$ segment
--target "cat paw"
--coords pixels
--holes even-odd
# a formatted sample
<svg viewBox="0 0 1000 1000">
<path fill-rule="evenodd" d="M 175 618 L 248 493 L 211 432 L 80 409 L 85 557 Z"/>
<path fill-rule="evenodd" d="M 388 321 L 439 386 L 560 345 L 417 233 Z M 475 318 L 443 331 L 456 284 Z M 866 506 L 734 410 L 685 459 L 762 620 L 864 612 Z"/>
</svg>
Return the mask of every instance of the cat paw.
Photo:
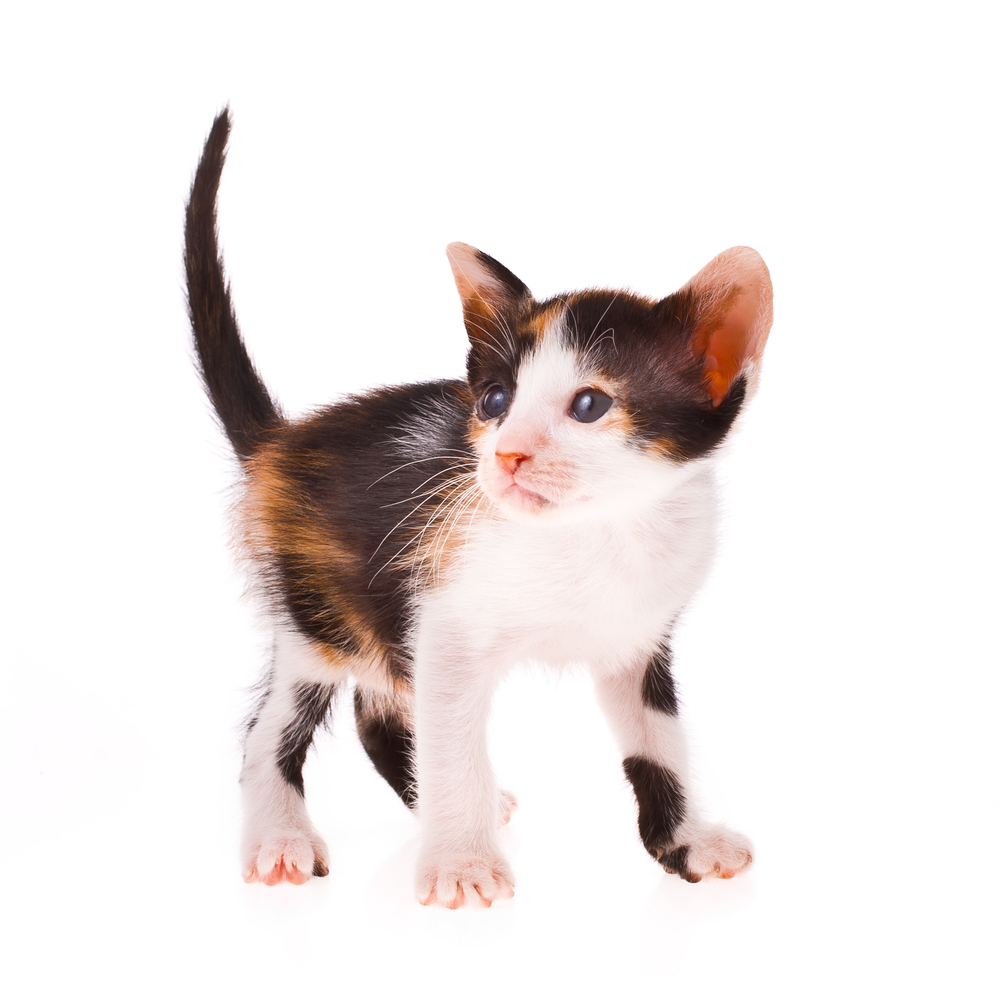
<svg viewBox="0 0 1000 1000">
<path fill-rule="evenodd" d="M 501 790 L 500 795 L 499 824 L 500 828 L 510 821 L 513 811 L 518 807 L 517 801 L 513 794 L 505 790 Z"/>
<path fill-rule="evenodd" d="M 686 881 L 696 883 L 709 876 L 727 880 L 746 870 L 752 862 L 752 846 L 745 837 L 720 825 L 694 833 L 688 837 L 682 837 L 679 845 L 657 850 L 653 855 L 668 873 L 677 874 Z"/>
<path fill-rule="evenodd" d="M 318 837 L 314 842 L 302 836 L 268 836 L 250 850 L 244 864 L 243 877 L 246 883 L 260 882 L 271 887 L 285 881 L 298 885 L 305 883 L 312 876 L 324 877 L 330 872 L 326 860 L 326 846 Z"/>
<path fill-rule="evenodd" d="M 492 856 L 454 856 L 439 860 L 423 862 L 418 869 L 417 894 L 419 902 L 423 905 L 438 904 L 455 910 L 464 905 L 478 905 L 489 907 L 494 900 L 513 897 L 514 891 L 513 876 L 505 860 L 498 855 Z"/>
</svg>

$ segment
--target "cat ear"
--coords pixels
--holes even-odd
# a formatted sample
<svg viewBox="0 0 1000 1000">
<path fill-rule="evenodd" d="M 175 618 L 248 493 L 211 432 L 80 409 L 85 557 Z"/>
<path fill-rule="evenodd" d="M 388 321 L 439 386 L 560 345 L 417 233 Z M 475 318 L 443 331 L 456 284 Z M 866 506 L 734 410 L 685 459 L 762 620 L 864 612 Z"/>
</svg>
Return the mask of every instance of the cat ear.
<svg viewBox="0 0 1000 1000">
<path fill-rule="evenodd" d="M 448 245 L 446 251 L 462 302 L 465 323 L 470 340 L 495 340 L 511 326 L 510 319 L 532 301 L 531 292 L 523 282 L 495 259 L 466 244 L 456 242 Z"/>
<path fill-rule="evenodd" d="M 660 306 L 686 299 L 694 314 L 694 327 L 690 337 L 691 351 L 702 363 L 702 383 L 711 396 L 713 406 L 718 407 L 739 377 L 744 376 L 747 386 L 747 396 L 755 387 L 758 367 L 772 322 L 772 288 L 768 269 L 759 254 L 749 247 L 734 247 L 717 256 L 679 291 L 661 302 Z"/>
</svg>

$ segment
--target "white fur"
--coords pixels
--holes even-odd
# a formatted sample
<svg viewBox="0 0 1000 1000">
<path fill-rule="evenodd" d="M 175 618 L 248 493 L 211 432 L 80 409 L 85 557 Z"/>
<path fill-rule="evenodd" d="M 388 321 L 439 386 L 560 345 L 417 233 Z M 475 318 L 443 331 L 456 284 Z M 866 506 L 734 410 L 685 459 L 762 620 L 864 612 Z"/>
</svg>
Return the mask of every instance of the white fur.
<svg viewBox="0 0 1000 1000">
<path fill-rule="evenodd" d="M 643 451 L 616 428 L 612 414 L 588 425 L 572 420 L 568 409 L 575 393 L 590 383 L 591 374 L 552 331 L 523 365 L 510 411 L 480 438 L 479 481 L 502 515 L 475 523 L 445 585 L 422 597 L 416 619 L 414 642 L 417 773 L 424 838 L 417 876 L 419 898 L 452 906 L 480 896 L 485 902 L 513 893 L 513 879 L 496 839 L 498 790 L 486 751 L 486 724 L 492 692 L 501 676 L 517 662 L 540 661 L 556 666 L 585 662 L 594 674 L 602 706 L 625 755 L 638 754 L 671 769 L 686 787 L 686 747 L 677 719 L 643 706 L 640 685 L 649 658 L 704 579 L 714 548 L 715 492 L 709 462 L 680 463 Z M 706 872 L 738 870 L 750 860 L 716 828 L 702 850 L 702 825 L 690 809 L 683 830 L 699 842 L 691 853 Z M 531 456 L 512 474 L 505 470 L 496 455 L 512 452 Z"/>
<path fill-rule="evenodd" d="M 275 637 L 274 663 L 268 681 L 269 691 L 245 743 L 241 783 L 244 817 L 242 856 L 244 881 L 274 884 L 282 880 L 282 865 L 289 881 L 302 882 L 311 877 L 317 856 L 325 863 L 329 856 L 326 845 L 312 826 L 302 796 L 286 782 L 276 763 L 283 730 L 296 718 L 295 687 L 302 683 L 330 685 L 343 677 L 292 629 L 279 629 Z"/>
<path fill-rule="evenodd" d="M 471 902 L 489 903 L 513 894 L 513 875 L 499 845 L 496 828 L 508 819 L 514 798 L 499 789 L 486 752 L 486 726 L 493 691 L 505 672 L 519 662 L 542 662 L 556 667 L 585 663 L 594 675 L 599 699 L 624 756 L 638 755 L 666 767 L 679 778 L 690 806 L 679 834 L 690 847 L 687 867 L 694 874 L 728 877 L 750 862 L 749 843 L 722 828 L 705 826 L 690 803 L 685 740 L 677 719 L 643 705 L 641 683 L 650 658 L 705 578 L 713 553 L 716 513 L 714 478 L 710 460 L 681 463 L 638 444 L 614 410 L 589 425 L 571 419 L 569 405 L 580 388 L 602 386 L 580 357 L 561 343 L 557 320 L 521 367 L 511 408 L 503 420 L 490 422 L 478 439 L 478 482 L 489 510 L 462 527 L 465 538 L 436 584 L 419 590 L 412 633 L 417 785 L 423 838 L 417 873 L 418 898 L 452 907 Z M 244 875 L 249 880 L 280 881 L 282 868 L 304 881 L 327 849 L 310 824 L 302 798 L 283 778 L 274 762 L 282 731 L 294 717 L 294 689 L 299 682 L 334 684 L 347 672 L 332 665 L 291 628 L 278 631 L 271 693 L 248 739 L 242 780 L 245 800 Z M 505 470 L 498 454 L 529 455 L 513 474 Z"/>
</svg>

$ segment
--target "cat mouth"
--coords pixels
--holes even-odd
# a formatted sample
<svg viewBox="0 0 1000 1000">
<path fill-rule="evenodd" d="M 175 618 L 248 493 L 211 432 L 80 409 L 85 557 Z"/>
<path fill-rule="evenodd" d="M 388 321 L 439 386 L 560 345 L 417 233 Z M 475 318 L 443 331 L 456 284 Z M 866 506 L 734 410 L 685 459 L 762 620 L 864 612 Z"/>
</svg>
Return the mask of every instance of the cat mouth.
<svg viewBox="0 0 1000 1000">
<path fill-rule="evenodd" d="M 541 510 L 552 505 L 552 501 L 540 494 L 523 486 L 516 482 L 511 482 L 509 486 L 505 489 L 502 496 L 505 501 L 514 503 L 522 509 Z"/>
</svg>

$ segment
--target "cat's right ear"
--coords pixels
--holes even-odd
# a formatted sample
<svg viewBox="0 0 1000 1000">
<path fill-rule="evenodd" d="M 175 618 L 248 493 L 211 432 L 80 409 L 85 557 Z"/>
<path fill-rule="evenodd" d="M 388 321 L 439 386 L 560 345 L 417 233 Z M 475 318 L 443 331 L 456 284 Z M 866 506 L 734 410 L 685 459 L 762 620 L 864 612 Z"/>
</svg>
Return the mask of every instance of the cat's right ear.
<svg viewBox="0 0 1000 1000">
<path fill-rule="evenodd" d="M 457 242 L 449 244 L 446 250 L 462 303 L 464 319 L 469 338 L 473 343 L 483 340 L 501 342 L 514 325 L 514 320 L 533 300 L 529 288 L 510 271 L 493 258 L 469 245 Z"/>
</svg>

